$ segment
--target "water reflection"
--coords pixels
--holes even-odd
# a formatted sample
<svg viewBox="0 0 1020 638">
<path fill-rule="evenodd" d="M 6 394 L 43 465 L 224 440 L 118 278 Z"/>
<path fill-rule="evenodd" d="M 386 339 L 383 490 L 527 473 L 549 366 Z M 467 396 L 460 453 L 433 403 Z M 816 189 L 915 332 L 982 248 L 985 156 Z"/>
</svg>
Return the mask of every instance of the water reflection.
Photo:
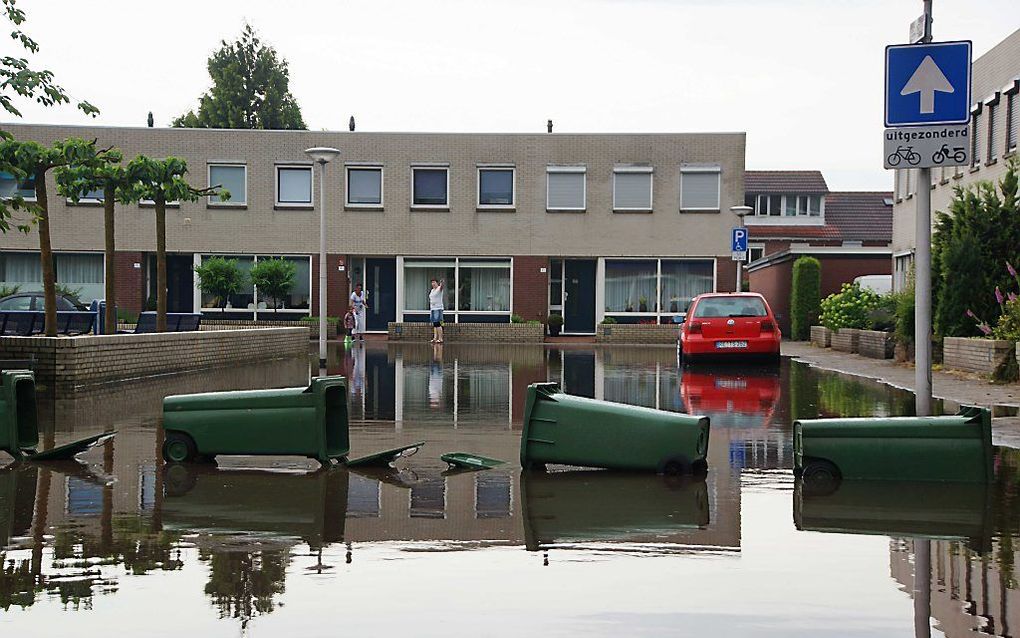
<svg viewBox="0 0 1020 638">
<path fill-rule="evenodd" d="M 874 383 L 816 371 L 790 362 L 767 368 L 678 369 L 672 349 L 373 344 L 330 352 L 329 372 L 351 376 L 352 453 L 360 454 L 426 439 L 429 445 L 398 468 L 318 471 L 295 460 L 225 460 L 221 467 L 164 467 L 160 457 L 160 399 L 168 393 L 306 384 L 310 369 L 304 360 L 174 377 L 88 391 L 40 406 L 48 445 L 115 428 L 120 434 L 77 464 L 0 467 L 0 605 L 11 632 L 79 618 L 65 613 L 77 609 L 110 610 L 128 631 L 161 632 L 130 617 L 139 600 L 153 608 L 172 596 L 194 635 L 233 634 L 262 622 L 274 634 L 278 623 L 327 625 L 337 604 L 362 591 L 387 591 L 408 605 L 423 597 L 437 610 L 450 608 L 429 592 L 454 591 L 464 598 L 465 566 L 476 556 L 488 580 L 479 606 L 520 615 L 507 601 L 539 595 L 558 596 L 557 613 L 569 616 L 587 602 L 569 593 L 604 581 L 613 583 L 613 598 L 595 601 L 628 619 L 626 625 L 581 623 L 589 633 L 656 633 L 641 618 L 642 601 L 662 592 L 673 601 L 700 599 L 716 629 L 725 625 L 736 600 L 756 612 L 757 624 L 741 625 L 743 635 L 805 621 L 803 609 L 825 609 L 831 618 L 847 601 L 831 599 L 832 571 L 819 571 L 803 553 L 816 544 L 840 571 L 858 573 L 878 559 L 880 580 L 862 579 L 871 602 L 854 613 L 877 626 L 892 616 L 904 622 L 883 635 L 900 635 L 911 621 L 905 601 L 912 590 L 918 536 L 931 539 L 931 615 L 949 637 L 983 632 L 1006 636 L 1017 625 L 1014 542 L 1020 531 L 1020 451 L 999 448 L 993 486 L 842 485 L 830 493 L 807 493 L 791 481 L 792 447 L 790 423 L 796 418 L 850 414 L 909 414 L 911 395 Z M 570 392 L 668 410 L 708 414 L 713 423 L 707 477 L 679 480 L 605 472 L 522 473 L 516 462 L 524 396 L 528 383 L 557 380 Z M 508 461 L 505 467 L 485 472 L 449 472 L 438 456 L 451 451 L 472 451 Z M 363 601 L 344 609 L 348 621 L 378 622 L 380 610 Z M 821 622 L 811 634 L 852 635 L 858 627 Z M 648 578 L 664 570 L 692 576 L 678 579 Z M 792 583 L 810 583 L 809 591 L 787 595 Z M 879 544 L 861 544 L 862 534 L 879 534 Z"/>
</svg>

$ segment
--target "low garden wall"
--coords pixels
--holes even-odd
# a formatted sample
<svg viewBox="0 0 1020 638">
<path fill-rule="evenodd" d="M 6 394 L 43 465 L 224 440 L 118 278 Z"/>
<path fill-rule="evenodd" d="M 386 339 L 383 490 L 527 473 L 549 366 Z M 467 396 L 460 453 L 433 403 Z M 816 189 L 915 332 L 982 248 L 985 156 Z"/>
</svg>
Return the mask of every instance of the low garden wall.
<svg viewBox="0 0 1020 638">
<path fill-rule="evenodd" d="M 895 341 L 892 334 L 884 331 L 866 330 L 859 331 L 858 353 L 866 357 L 878 359 L 891 359 L 894 353 Z"/>
<path fill-rule="evenodd" d="M 832 331 L 828 328 L 823 326 L 814 325 L 810 327 L 810 340 L 813 345 L 820 347 L 827 348 L 831 346 Z"/>
<path fill-rule="evenodd" d="M 611 344 L 675 344 L 677 340 L 679 325 L 663 324 L 656 325 L 644 324 L 600 324 L 596 332 L 596 342 Z"/>
<path fill-rule="evenodd" d="M 946 337 L 943 341 L 943 365 L 946 369 L 969 372 L 990 376 L 995 375 L 998 370 L 1007 364 L 1008 358 L 1017 356 L 1017 344 L 1011 341 L 975 338 Z"/>
<path fill-rule="evenodd" d="M 444 342 L 533 343 L 544 343 L 545 326 L 539 323 L 450 323 L 444 325 Z M 388 326 L 388 340 L 392 341 L 415 342 L 430 341 L 433 336 L 432 324 L 423 322 L 390 322 Z"/>
<path fill-rule="evenodd" d="M 834 332 L 831 337 L 831 347 L 835 350 L 850 353 L 854 353 L 858 352 L 859 346 L 860 330 L 844 328 Z"/>
<path fill-rule="evenodd" d="M 237 320 L 207 319 L 203 318 L 199 328 L 203 330 L 215 330 L 249 328 L 290 327 L 308 327 L 310 339 L 318 339 L 319 321 L 311 321 L 253 320 Z M 327 322 L 327 339 L 336 339 L 338 334 L 338 324 L 336 319 L 330 318 Z"/>
<path fill-rule="evenodd" d="M 171 333 L 92 335 L 73 337 L 0 337 L 0 359 L 33 359 L 37 384 L 60 393 L 71 392 L 86 386 L 173 373 L 229 366 L 241 363 L 308 356 L 308 327 L 288 327 L 284 328 L 234 329 Z"/>
</svg>

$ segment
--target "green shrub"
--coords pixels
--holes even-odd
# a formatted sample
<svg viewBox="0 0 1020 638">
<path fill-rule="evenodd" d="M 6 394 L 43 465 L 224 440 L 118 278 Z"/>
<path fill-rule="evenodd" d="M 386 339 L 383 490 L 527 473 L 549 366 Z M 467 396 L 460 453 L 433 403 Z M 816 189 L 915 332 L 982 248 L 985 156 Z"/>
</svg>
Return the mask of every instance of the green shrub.
<svg viewBox="0 0 1020 638">
<path fill-rule="evenodd" d="M 796 340 L 806 340 L 810 335 L 810 328 L 818 319 L 820 309 L 821 291 L 821 264 L 816 258 L 809 256 L 802 256 L 796 260 L 793 267 L 790 317 L 791 321 L 791 339 Z"/>
<path fill-rule="evenodd" d="M 83 291 L 82 287 L 75 288 L 59 283 L 55 283 L 55 293 L 69 298 L 80 304 L 80 296 Z"/>
<path fill-rule="evenodd" d="M 531 325 L 542 325 L 540 320 L 535 319 L 531 319 L 533 320 L 529 320 L 525 321 L 526 324 Z"/>
<path fill-rule="evenodd" d="M 18 293 L 22 287 L 19 285 L 12 285 L 0 284 L 0 298 L 6 297 Z"/>
<path fill-rule="evenodd" d="M 1003 312 L 999 317 L 997 325 L 993 329 L 992 336 L 997 339 L 1001 339 L 1013 341 L 1020 341 L 1020 299 L 1013 299 L 1005 302 Z"/>
<path fill-rule="evenodd" d="M 871 325 L 870 314 L 878 304 L 878 295 L 870 290 L 862 289 L 858 284 L 844 283 L 840 292 L 829 295 L 821 303 L 820 321 L 825 327 L 835 330 L 844 328 L 861 329 L 870 329 Z"/>
<path fill-rule="evenodd" d="M 869 313 L 869 317 L 870 325 L 868 329 L 886 332 L 891 332 L 895 329 L 897 318 L 896 311 L 898 303 L 898 295 L 901 293 L 887 293 L 889 294 L 879 296 L 876 305 Z"/>
<path fill-rule="evenodd" d="M 554 314 L 548 316 L 546 320 L 546 324 L 551 327 L 562 327 L 563 323 L 563 319 L 562 315 Z"/>
<path fill-rule="evenodd" d="M 512 314 L 510 318 L 510 323 L 524 323 L 523 319 L 520 315 L 516 314 Z"/>
<path fill-rule="evenodd" d="M 896 316 L 895 333 L 898 343 L 907 344 L 913 343 L 915 332 L 915 293 L 912 287 L 896 294 Z"/>
<path fill-rule="evenodd" d="M 221 257 L 213 257 L 206 260 L 200 265 L 193 268 L 199 279 L 198 286 L 203 293 L 210 294 L 217 297 L 217 305 L 221 308 L 225 308 L 231 295 L 239 293 L 242 289 L 245 279 L 245 274 L 240 268 L 236 259 L 228 259 Z"/>
<path fill-rule="evenodd" d="M 617 324 L 618 322 L 615 318 L 611 317 L 605 317 L 602 321 L 601 323 L 607 325 Z"/>
<path fill-rule="evenodd" d="M 271 299 L 273 303 L 274 317 L 282 300 L 288 296 L 295 283 L 296 265 L 292 262 L 281 259 L 261 259 L 251 267 L 249 275 L 252 283 L 257 289 L 260 298 L 265 297 Z"/>
</svg>

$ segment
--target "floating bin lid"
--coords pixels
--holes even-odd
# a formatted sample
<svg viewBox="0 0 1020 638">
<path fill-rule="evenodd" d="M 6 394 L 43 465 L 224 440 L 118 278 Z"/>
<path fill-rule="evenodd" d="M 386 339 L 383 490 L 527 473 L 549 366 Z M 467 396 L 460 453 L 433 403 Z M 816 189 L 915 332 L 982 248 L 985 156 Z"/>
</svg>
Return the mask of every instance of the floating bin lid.
<svg viewBox="0 0 1020 638">
<path fill-rule="evenodd" d="M 504 461 L 473 454 L 460 452 L 443 454 L 440 459 L 454 467 L 466 469 L 480 470 L 489 469 L 505 464 Z"/>
<path fill-rule="evenodd" d="M 416 443 L 396 448 L 386 450 L 351 460 L 345 462 L 348 467 L 388 467 L 400 458 L 412 456 L 418 452 L 420 448 L 424 446 L 426 442 L 422 441 Z"/>
</svg>

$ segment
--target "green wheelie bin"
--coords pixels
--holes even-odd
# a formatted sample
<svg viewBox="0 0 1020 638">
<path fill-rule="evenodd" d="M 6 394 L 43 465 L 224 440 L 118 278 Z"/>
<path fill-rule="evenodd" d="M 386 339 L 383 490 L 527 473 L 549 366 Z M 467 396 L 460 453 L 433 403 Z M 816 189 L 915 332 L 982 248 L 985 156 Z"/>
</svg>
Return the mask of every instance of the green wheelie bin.
<svg viewBox="0 0 1020 638">
<path fill-rule="evenodd" d="M 521 444 L 521 464 L 524 469 L 539 468 L 551 464 L 638 471 L 654 471 L 666 474 L 702 473 L 706 468 L 710 426 L 708 418 L 668 412 L 564 394 L 557 383 L 536 383 L 528 387 Z"/>
<path fill-rule="evenodd" d="M 892 417 L 801 420 L 794 423 L 795 474 L 802 476 L 805 481 L 838 481 L 842 479 L 865 479 L 922 481 L 990 482 L 992 478 L 991 418 L 989 411 L 978 408 L 965 408 L 958 415 L 931 417 Z"/>
<path fill-rule="evenodd" d="M 163 402 L 163 410 L 165 438 L 162 450 L 165 460 L 172 463 L 211 460 L 217 455 L 293 455 L 313 458 L 327 465 L 334 459 L 343 460 L 349 452 L 349 440 L 346 379 L 340 376 L 318 377 L 307 387 L 178 395 L 166 397 Z"/>
<path fill-rule="evenodd" d="M 7 370 L 0 373 L 0 451 L 5 451 L 17 459 L 23 458 L 26 451 L 33 452 L 39 443 L 34 374 L 28 370 Z"/>
</svg>

